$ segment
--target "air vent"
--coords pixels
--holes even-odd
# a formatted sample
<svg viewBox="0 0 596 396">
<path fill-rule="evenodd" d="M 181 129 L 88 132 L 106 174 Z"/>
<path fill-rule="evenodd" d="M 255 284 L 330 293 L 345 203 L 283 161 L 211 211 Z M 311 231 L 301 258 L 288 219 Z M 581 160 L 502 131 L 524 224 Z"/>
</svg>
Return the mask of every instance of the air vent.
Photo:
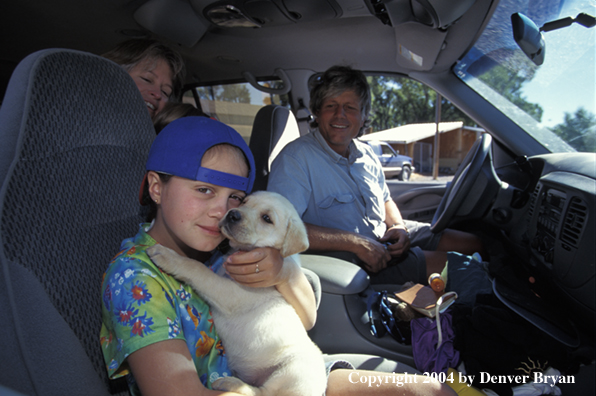
<svg viewBox="0 0 596 396">
<path fill-rule="evenodd" d="M 588 213 L 588 207 L 579 197 L 573 197 L 570 202 L 566 215 L 565 215 L 563 227 L 560 238 L 563 242 L 574 248 L 578 247 L 582 232 L 585 225 Z"/>
<path fill-rule="evenodd" d="M 527 214 L 527 219 L 528 223 L 532 219 L 536 203 L 538 198 L 539 192 L 541 188 L 541 184 L 539 183 L 538 182 L 531 196 L 529 208 Z"/>
</svg>

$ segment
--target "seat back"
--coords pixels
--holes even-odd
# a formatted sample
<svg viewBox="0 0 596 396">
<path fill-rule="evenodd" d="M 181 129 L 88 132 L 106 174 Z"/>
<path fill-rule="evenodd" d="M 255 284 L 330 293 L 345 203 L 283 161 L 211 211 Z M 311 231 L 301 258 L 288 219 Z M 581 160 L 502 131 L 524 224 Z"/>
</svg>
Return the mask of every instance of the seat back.
<svg viewBox="0 0 596 396">
<path fill-rule="evenodd" d="M 266 190 L 271 164 L 277 155 L 286 144 L 294 140 L 300 136 L 298 125 L 292 112 L 287 108 L 277 105 L 266 105 L 258 111 L 254 120 L 249 146 L 255 158 L 256 176 L 253 191 Z"/>
<path fill-rule="evenodd" d="M 34 53 L 21 62 L 11 78 L 0 113 L 0 341 L 0 382 L 3 386 L 28 395 L 59 395 L 80 394 L 89 395 L 128 394 L 126 388 L 109 386 L 99 339 L 101 323 L 101 290 L 102 276 L 110 260 L 118 251 L 122 239 L 135 235 L 142 219 L 139 214 L 138 191 L 144 172 L 144 165 L 154 134 L 150 117 L 139 92 L 129 75 L 115 63 L 94 55 L 77 51 L 52 49 Z"/>
</svg>

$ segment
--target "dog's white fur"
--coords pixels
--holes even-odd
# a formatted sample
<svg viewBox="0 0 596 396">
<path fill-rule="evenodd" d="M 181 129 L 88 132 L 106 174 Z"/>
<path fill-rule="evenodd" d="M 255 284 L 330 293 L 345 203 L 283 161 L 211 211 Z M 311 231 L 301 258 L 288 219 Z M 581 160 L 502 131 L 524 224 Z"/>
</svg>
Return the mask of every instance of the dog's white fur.
<svg viewBox="0 0 596 396">
<path fill-rule="evenodd" d="M 219 390 L 233 391 L 247 395 L 303 395 L 322 396 L 326 387 L 326 373 L 321 351 L 309 338 L 295 310 L 274 287 L 264 288 L 251 288 L 242 286 L 227 277 L 218 276 L 205 266 L 194 260 L 180 256 L 172 250 L 159 245 L 146 249 L 153 262 L 166 272 L 193 287 L 209 304 L 217 330 L 223 341 L 230 368 L 236 377 L 222 377 L 212 385 Z M 268 192 L 256 192 L 246 198 L 240 207 L 229 211 L 219 224 L 223 234 L 230 239 L 230 244 L 233 248 L 247 250 L 257 247 L 277 247 L 285 258 L 282 271 L 287 271 L 290 279 L 301 271 L 296 254 L 308 249 L 308 239 L 305 227 L 291 203 L 279 194 Z"/>
</svg>

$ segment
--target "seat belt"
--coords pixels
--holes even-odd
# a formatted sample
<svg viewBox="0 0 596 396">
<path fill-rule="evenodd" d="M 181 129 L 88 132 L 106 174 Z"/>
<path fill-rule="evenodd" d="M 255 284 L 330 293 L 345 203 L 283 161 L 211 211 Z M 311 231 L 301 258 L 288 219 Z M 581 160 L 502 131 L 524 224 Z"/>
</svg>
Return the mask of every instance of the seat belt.
<svg viewBox="0 0 596 396">
<path fill-rule="evenodd" d="M 311 126 L 312 122 L 314 122 L 315 118 L 310 111 L 304 104 L 304 100 L 300 97 L 298 100 L 298 107 L 295 113 L 296 117 L 296 121 L 298 122 L 299 128 L 301 132 L 301 136 L 311 132 L 313 129 Z"/>
</svg>

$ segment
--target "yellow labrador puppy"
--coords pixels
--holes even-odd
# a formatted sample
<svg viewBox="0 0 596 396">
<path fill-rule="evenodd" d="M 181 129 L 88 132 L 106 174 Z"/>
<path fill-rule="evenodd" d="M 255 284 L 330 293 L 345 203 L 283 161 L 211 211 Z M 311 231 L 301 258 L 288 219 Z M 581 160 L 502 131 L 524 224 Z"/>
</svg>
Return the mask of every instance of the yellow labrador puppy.
<svg viewBox="0 0 596 396">
<path fill-rule="evenodd" d="M 193 287 L 210 305 L 217 331 L 221 337 L 227 354 L 229 366 L 236 377 L 222 377 L 212 385 L 217 389 L 237 392 L 246 395 L 271 395 L 322 396 L 326 387 L 326 374 L 322 353 L 308 336 L 295 310 L 274 287 L 264 288 L 251 288 L 242 286 L 230 279 L 213 273 L 210 269 L 194 260 L 182 257 L 173 251 L 160 245 L 156 245 L 146 250 L 153 262 L 168 273 Z M 219 227 L 234 249 L 249 250 L 256 247 L 276 247 L 285 259 L 283 270 L 294 274 L 300 271 L 297 254 L 309 248 L 306 228 L 291 203 L 279 194 L 268 192 L 257 192 L 248 196 L 240 207 L 230 210 L 220 222 Z"/>
</svg>

